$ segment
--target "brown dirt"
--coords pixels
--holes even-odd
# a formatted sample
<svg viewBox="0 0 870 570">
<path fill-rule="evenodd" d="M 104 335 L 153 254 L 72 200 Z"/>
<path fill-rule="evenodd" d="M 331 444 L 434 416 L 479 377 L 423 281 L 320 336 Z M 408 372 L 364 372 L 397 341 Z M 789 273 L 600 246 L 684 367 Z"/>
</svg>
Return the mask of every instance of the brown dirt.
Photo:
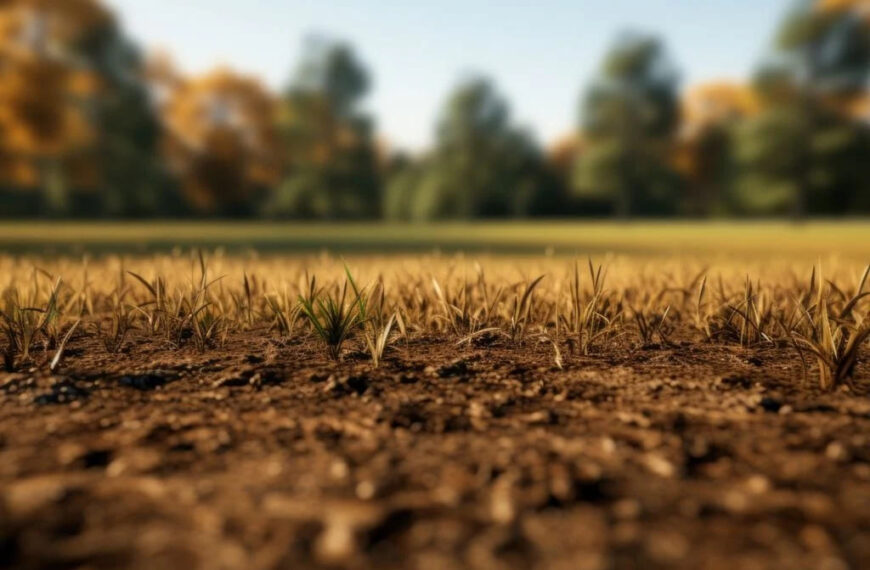
<svg viewBox="0 0 870 570">
<path fill-rule="evenodd" d="M 662 568 L 870 568 L 870 399 L 844 390 L 824 395 L 803 382 L 800 362 L 786 346 L 753 349 L 705 344 L 623 349 L 585 357 L 566 354 L 563 370 L 554 367 L 552 349 L 543 344 L 458 347 L 449 339 L 431 337 L 393 348 L 378 371 L 352 350 L 341 363 L 330 363 L 315 342 L 283 343 L 260 331 L 230 336 L 225 349 L 199 354 L 191 349 L 173 350 L 147 338 L 134 338 L 126 353 L 110 356 L 91 338 L 76 338 L 58 375 L 33 371 L 0 376 L 0 567 L 29 568 L 254 569 L 336 567 L 383 569 L 518 568 L 577 569 Z M 856 391 L 866 393 L 870 367 L 860 364 Z"/>
</svg>

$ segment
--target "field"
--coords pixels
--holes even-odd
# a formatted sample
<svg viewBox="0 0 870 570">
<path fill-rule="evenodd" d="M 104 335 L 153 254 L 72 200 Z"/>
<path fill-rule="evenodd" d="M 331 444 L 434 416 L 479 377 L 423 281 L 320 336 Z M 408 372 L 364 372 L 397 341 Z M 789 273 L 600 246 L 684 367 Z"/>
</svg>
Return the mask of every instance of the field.
<svg viewBox="0 0 870 570">
<path fill-rule="evenodd" d="M 277 569 L 282 568 L 531 568 L 554 569 L 693 568 L 850 569 L 870 562 L 870 277 L 870 224 L 569 224 L 401 227 L 206 224 L 0 225 L 0 352 L 0 567 L 33 568 Z"/>
<path fill-rule="evenodd" d="M 697 256 L 782 255 L 809 263 L 834 255 L 864 260 L 870 252 L 870 223 L 865 221 L 796 223 L 786 222 L 619 222 L 606 221 L 578 223 L 554 220 L 546 222 L 508 222 L 424 224 L 299 224 L 295 223 L 129 222 L 68 223 L 60 222 L 6 222 L 0 225 L 0 250 L 16 253 L 47 253 L 167 252 L 179 248 L 222 248 L 230 252 L 297 253 L 328 251 L 341 254 L 428 253 L 433 251 L 522 255 L 603 255 L 614 252 L 644 256 L 683 253 Z"/>
</svg>

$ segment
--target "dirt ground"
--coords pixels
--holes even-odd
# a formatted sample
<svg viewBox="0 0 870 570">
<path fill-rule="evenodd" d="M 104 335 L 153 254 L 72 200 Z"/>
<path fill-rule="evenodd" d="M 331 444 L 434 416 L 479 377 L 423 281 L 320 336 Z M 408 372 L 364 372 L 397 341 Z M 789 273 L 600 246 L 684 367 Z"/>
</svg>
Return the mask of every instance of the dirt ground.
<svg viewBox="0 0 870 570">
<path fill-rule="evenodd" d="M 635 568 L 784 569 L 870 569 L 870 365 L 860 363 L 856 390 L 823 394 L 803 381 L 800 360 L 787 346 L 753 349 L 697 343 L 614 350 L 589 356 L 565 355 L 563 370 L 555 366 L 549 345 L 499 343 L 460 347 L 448 338 L 428 337 L 391 349 L 379 370 L 352 348 L 341 363 L 331 363 L 315 342 L 283 342 L 258 331 L 229 336 L 225 349 L 199 353 L 191 349 L 171 350 L 148 338 L 133 338 L 126 353 L 111 356 L 92 338 L 73 338 L 66 362 L 55 376 L 36 371 L 0 375 L 0 568 L 260 569 L 336 567 L 370 569 L 532 568 L 578 570 Z"/>
</svg>

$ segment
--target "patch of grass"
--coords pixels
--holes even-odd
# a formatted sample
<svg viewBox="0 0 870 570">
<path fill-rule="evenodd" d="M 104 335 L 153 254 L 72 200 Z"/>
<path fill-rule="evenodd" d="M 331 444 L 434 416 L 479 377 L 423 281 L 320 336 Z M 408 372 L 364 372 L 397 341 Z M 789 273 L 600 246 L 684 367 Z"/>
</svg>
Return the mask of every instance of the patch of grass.
<svg viewBox="0 0 870 570">
<path fill-rule="evenodd" d="M 363 324 L 365 313 L 365 300 L 359 291 L 353 292 L 356 288 L 349 271 L 345 271 L 347 278 L 341 286 L 328 291 L 316 288 L 315 277 L 311 278 L 308 295 L 300 295 L 299 300 L 302 308 L 302 312 L 318 336 L 326 346 L 327 355 L 334 360 L 339 360 L 344 342 Z"/>
<path fill-rule="evenodd" d="M 534 301 L 533 296 L 535 288 L 541 283 L 545 276 L 541 275 L 532 281 L 526 284 L 521 295 L 515 294 L 514 298 L 511 304 L 510 319 L 508 323 L 508 335 L 513 342 L 520 342 L 525 338 L 526 332 L 531 320 L 531 312 Z"/>
<path fill-rule="evenodd" d="M 665 326 L 669 311 L 671 306 L 667 306 L 661 314 L 653 311 L 636 310 L 632 309 L 632 317 L 634 321 L 639 339 L 643 346 L 652 346 L 657 336 L 661 344 L 670 344 L 665 331 Z"/>
<path fill-rule="evenodd" d="M 360 300 L 360 318 L 362 332 L 365 344 L 375 368 L 379 367 L 382 358 L 389 343 L 392 330 L 397 318 L 397 313 L 388 311 L 386 304 L 385 286 L 382 281 L 378 281 L 371 294 L 365 295 L 357 286 L 349 272 L 347 277 L 353 288 L 354 293 Z"/>
<path fill-rule="evenodd" d="M 119 303 L 112 312 L 110 320 L 104 331 L 104 323 L 100 321 L 97 325 L 97 334 L 106 351 L 112 354 L 117 353 L 121 351 L 133 325 L 133 308 L 128 305 L 124 305 Z"/>
<path fill-rule="evenodd" d="M 854 284 L 849 277 L 858 266 L 839 260 L 828 267 L 827 280 L 814 268 L 809 282 L 796 278 L 794 261 L 752 266 L 743 261 L 716 264 L 712 273 L 706 260 L 609 258 L 607 264 L 567 263 L 558 258 L 489 259 L 479 263 L 460 256 L 433 255 L 419 258 L 367 258 L 357 274 L 328 257 L 241 259 L 216 253 L 207 264 L 203 253 L 129 259 L 111 257 L 79 264 L 70 259 L 0 258 L 0 353 L 8 370 L 62 360 L 70 351 L 67 347 L 89 337 L 94 341 L 82 347 L 100 346 L 110 353 L 136 350 L 130 339 L 149 335 L 171 349 L 215 350 L 237 335 L 273 335 L 303 343 L 312 335 L 323 345 L 326 357 L 339 360 L 349 340 L 366 353 L 374 367 L 382 366 L 393 343 L 402 342 L 408 355 L 416 342 L 447 338 L 463 349 L 547 351 L 556 367 L 567 367 L 591 358 L 620 359 L 620 353 L 638 345 L 658 345 L 664 350 L 688 343 L 716 343 L 733 344 L 736 350 L 796 348 L 806 371 L 819 369 L 819 383 L 825 390 L 849 383 L 864 370 L 860 354 L 868 339 L 868 271 Z M 675 351 L 666 358 L 680 358 L 683 351 Z"/>
<path fill-rule="evenodd" d="M 34 344 L 41 338 L 45 341 L 47 347 L 56 346 L 59 338 L 58 329 L 59 312 L 58 303 L 62 280 L 58 278 L 51 290 L 47 302 L 42 306 L 38 306 L 35 294 L 25 300 L 17 289 L 7 289 L 3 296 L 4 307 L 0 314 L 0 323 L 7 340 L 7 346 L 4 352 L 4 365 L 7 370 L 14 370 L 19 363 L 29 361 Z"/>
<path fill-rule="evenodd" d="M 602 265 L 595 268 L 590 259 L 588 265 L 591 290 L 584 291 L 581 284 L 579 265 L 575 260 L 569 289 L 568 312 L 559 319 L 568 336 L 569 342 L 577 346 L 580 352 L 585 355 L 590 354 L 597 343 L 602 342 L 615 333 L 616 319 L 621 316 L 622 310 L 605 295 L 604 285 L 606 276 Z"/>
<path fill-rule="evenodd" d="M 767 296 L 763 291 L 759 284 L 754 284 L 747 276 L 740 300 L 735 303 L 725 303 L 720 312 L 720 318 L 716 326 L 718 337 L 736 342 L 745 347 L 752 347 L 763 342 L 772 343 L 776 321 L 776 316 Z M 726 298 L 723 290 L 722 297 Z"/>
<path fill-rule="evenodd" d="M 288 338 L 292 336 L 295 330 L 297 323 L 302 312 L 302 305 L 297 301 L 291 301 L 286 286 L 282 292 L 264 296 L 268 308 L 271 313 L 271 323 L 270 330 L 276 330 L 282 338 Z"/>
<path fill-rule="evenodd" d="M 870 265 L 864 272 L 854 293 L 848 296 L 838 291 L 839 296 L 842 301 L 841 308 L 836 308 L 837 302 L 829 291 L 837 289 L 835 285 L 829 283 L 827 290 L 821 282 L 815 287 L 815 270 L 812 278 L 810 291 L 817 290 L 817 297 L 814 303 L 800 306 L 802 320 L 788 330 L 806 370 L 805 353 L 809 353 L 816 361 L 819 375 L 818 379 L 819 387 L 823 390 L 830 390 L 844 384 L 851 385 L 861 345 L 870 337 L 870 318 L 857 312 L 858 304 L 870 294 L 864 291 L 870 272 Z"/>
<path fill-rule="evenodd" d="M 432 278 L 432 286 L 443 313 L 439 317 L 455 335 L 460 336 L 473 334 L 481 328 L 479 316 L 482 309 L 473 310 L 470 300 L 470 285 L 466 280 L 454 293 L 449 289 L 445 290 L 436 278 Z"/>
</svg>

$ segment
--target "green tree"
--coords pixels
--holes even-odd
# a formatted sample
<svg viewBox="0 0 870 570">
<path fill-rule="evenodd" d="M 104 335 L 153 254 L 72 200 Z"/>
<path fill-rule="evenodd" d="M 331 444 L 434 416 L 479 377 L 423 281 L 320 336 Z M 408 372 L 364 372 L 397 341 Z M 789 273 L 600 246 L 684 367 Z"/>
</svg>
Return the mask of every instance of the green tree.
<svg viewBox="0 0 870 570">
<path fill-rule="evenodd" d="M 853 93 L 862 91 L 866 88 L 870 65 L 870 32 L 857 4 L 833 9 L 825 9 L 818 0 L 798 0 L 787 15 L 774 40 L 775 51 L 768 66 L 779 70 L 805 93 L 815 95 Z"/>
<path fill-rule="evenodd" d="M 447 100 L 437 127 L 435 149 L 417 163 L 407 165 L 392 176 L 386 192 L 385 211 L 389 217 L 421 220 L 454 218 L 465 219 L 485 217 L 517 217 L 552 213 L 558 211 L 559 193 L 555 177 L 547 171 L 545 160 L 532 138 L 526 131 L 511 125 L 508 105 L 489 80 L 479 77 L 473 77 L 462 82 Z"/>
<path fill-rule="evenodd" d="M 870 129 L 865 125 L 819 106 L 810 107 L 796 100 L 767 108 L 760 116 L 741 125 L 737 131 L 737 157 L 740 175 L 735 190 L 735 202 L 742 213 L 767 215 L 782 214 L 799 217 L 809 214 L 844 214 L 867 210 L 867 196 L 870 191 L 870 178 L 866 166 L 870 160 Z"/>
<path fill-rule="evenodd" d="M 720 215 L 733 210 L 732 195 L 735 173 L 734 140 L 736 127 L 758 112 L 758 98 L 755 91 L 751 86 L 725 81 L 715 81 L 696 85 L 683 95 L 680 130 L 674 156 L 675 165 L 680 172 L 686 187 L 683 199 L 685 213 L 694 216 Z"/>
<path fill-rule="evenodd" d="M 685 213 L 694 216 L 707 216 L 723 212 L 728 208 L 729 198 L 727 190 L 732 183 L 733 167 L 733 139 L 732 130 L 728 125 L 717 124 L 706 126 L 700 131 L 692 142 L 695 160 L 693 174 L 685 196 Z"/>
<path fill-rule="evenodd" d="M 605 58 L 596 81 L 584 96 L 581 111 L 581 128 L 588 142 L 574 169 L 574 197 L 589 208 L 599 208 L 605 203 L 617 216 L 672 214 L 677 208 L 679 187 L 678 178 L 667 162 L 679 116 L 678 97 L 678 74 L 662 42 L 653 36 L 631 33 L 621 35 Z"/>
<path fill-rule="evenodd" d="M 741 173 L 734 193 L 742 211 L 758 214 L 788 214 L 797 218 L 812 213 L 830 214 L 851 212 L 867 201 L 865 197 L 870 190 L 870 175 L 864 166 L 870 161 L 867 125 L 857 122 L 838 108 L 843 102 L 864 92 L 870 72 L 870 30 L 862 20 L 857 8 L 822 10 L 813 2 L 801 1 L 790 11 L 776 37 L 772 55 L 757 74 L 756 85 L 763 98 L 763 113 L 740 128 L 737 152 Z"/>
<path fill-rule="evenodd" d="M 359 109 L 370 85 L 368 72 L 348 44 L 314 39 L 307 43 L 302 61 L 284 97 L 279 121 L 286 166 L 285 177 L 265 205 L 265 213 L 270 216 L 327 219 L 373 218 L 379 216 L 381 203 L 378 158 L 371 119 Z"/>
</svg>

